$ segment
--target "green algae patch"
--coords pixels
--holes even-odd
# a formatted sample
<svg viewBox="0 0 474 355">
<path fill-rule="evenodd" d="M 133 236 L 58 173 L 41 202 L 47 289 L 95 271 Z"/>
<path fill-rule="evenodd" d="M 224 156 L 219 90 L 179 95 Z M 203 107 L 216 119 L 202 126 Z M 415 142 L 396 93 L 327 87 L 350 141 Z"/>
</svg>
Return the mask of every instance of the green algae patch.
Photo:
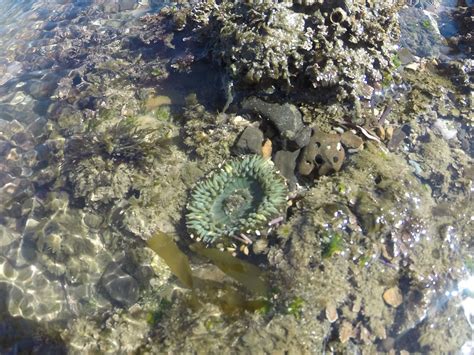
<svg viewBox="0 0 474 355">
<path fill-rule="evenodd" d="M 170 268 L 171 272 L 188 288 L 193 289 L 193 279 L 188 257 L 178 248 L 172 237 L 160 231 L 159 231 L 147 241 L 148 246 L 162 258 Z"/>
<path fill-rule="evenodd" d="M 227 275 L 236 280 L 255 295 L 264 296 L 268 294 L 268 286 L 264 279 L 264 273 L 256 266 L 250 263 L 234 257 L 227 252 L 205 247 L 199 243 L 195 243 L 190 246 L 190 249 L 200 255 L 209 259 L 222 271 Z"/>
<path fill-rule="evenodd" d="M 322 255 L 324 258 L 328 258 L 344 250 L 344 244 L 343 237 L 338 233 L 333 234 L 335 235 L 328 235 L 323 237 L 323 242 L 324 240 L 323 246 Z"/>
<path fill-rule="evenodd" d="M 300 297 L 295 297 L 289 304 L 287 309 L 287 313 L 293 315 L 296 319 L 300 319 L 303 311 L 302 312 L 305 301 Z"/>
<path fill-rule="evenodd" d="M 159 304 L 158 308 L 152 312 L 147 313 L 146 319 L 147 323 L 153 326 L 155 326 L 159 323 L 169 310 L 172 305 L 172 303 L 166 299 L 162 299 Z"/>
</svg>

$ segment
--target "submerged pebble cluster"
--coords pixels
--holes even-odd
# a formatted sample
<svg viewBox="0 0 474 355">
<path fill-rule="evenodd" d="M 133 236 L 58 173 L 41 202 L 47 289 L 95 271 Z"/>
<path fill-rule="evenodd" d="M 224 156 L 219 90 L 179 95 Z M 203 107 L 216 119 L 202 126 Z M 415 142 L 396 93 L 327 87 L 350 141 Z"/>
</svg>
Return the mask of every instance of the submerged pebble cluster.
<svg viewBox="0 0 474 355">
<path fill-rule="evenodd" d="M 210 176 L 199 183 L 192 193 L 190 202 L 187 207 L 188 211 L 186 224 L 192 237 L 210 244 L 227 238 L 231 238 L 248 243 L 252 243 L 249 234 L 260 234 L 270 221 L 281 216 L 285 212 L 287 193 L 287 187 L 283 178 L 274 170 L 272 162 L 257 155 L 250 155 L 243 158 L 232 160 L 226 163 L 219 169 L 212 172 Z"/>
</svg>

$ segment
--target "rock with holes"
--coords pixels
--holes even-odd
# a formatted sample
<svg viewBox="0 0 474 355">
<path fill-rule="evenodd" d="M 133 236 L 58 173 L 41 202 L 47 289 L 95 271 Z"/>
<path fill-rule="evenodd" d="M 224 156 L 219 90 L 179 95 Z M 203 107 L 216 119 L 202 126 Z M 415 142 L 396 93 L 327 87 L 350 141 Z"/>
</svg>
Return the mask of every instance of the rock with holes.
<svg viewBox="0 0 474 355">
<path fill-rule="evenodd" d="M 339 171 L 341 169 L 345 156 L 345 152 L 340 141 L 341 141 L 341 136 L 337 134 L 329 134 L 313 129 L 312 135 L 308 144 L 302 151 L 300 155 L 300 160 L 298 166 L 298 172 L 304 176 L 315 175 L 319 176 L 328 174 Z"/>
</svg>

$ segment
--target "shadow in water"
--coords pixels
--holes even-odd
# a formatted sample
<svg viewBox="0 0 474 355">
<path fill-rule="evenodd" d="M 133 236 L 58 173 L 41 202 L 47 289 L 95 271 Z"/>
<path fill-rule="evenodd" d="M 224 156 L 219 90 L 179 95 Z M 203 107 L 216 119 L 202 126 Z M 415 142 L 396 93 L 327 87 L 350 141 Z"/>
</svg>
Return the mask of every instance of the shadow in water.
<svg viewBox="0 0 474 355">
<path fill-rule="evenodd" d="M 57 333 L 49 329 L 48 325 L 40 324 L 36 322 L 19 317 L 13 317 L 8 314 L 7 305 L 9 289 L 8 285 L 4 283 L 0 283 L 0 354 L 67 354 L 66 347 Z"/>
</svg>

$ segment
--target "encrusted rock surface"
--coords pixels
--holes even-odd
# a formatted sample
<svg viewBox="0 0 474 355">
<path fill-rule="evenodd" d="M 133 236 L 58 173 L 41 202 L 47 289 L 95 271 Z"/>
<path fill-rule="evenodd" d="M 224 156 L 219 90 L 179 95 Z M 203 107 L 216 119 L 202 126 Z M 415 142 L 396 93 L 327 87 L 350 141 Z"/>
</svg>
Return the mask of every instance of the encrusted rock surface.
<svg viewBox="0 0 474 355">
<path fill-rule="evenodd" d="M 367 87 L 379 84 L 384 78 L 384 71 L 391 69 L 391 58 L 398 34 L 398 26 L 395 14 L 399 7 L 397 1 L 372 2 L 367 3 L 342 1 L 341 2 L 321 1 L 299 6 L 288 2 L 244 2 L 223 1 L 216 6 L 214 2 L 203 3 L 194 6 L 189 17 L 189 26 L 197 30 L 210 49 L 211 54 L 216 61 L 224 64 L 232 78 L 242 85 L 266 90 L 292 94 L 308 98 L 337 96 L 339 100 L 353 101 L 366 95 Z M 305 88 L 303 93 L 297 91 L 303 87 Z"/>
<path fill-rule="evenodd" d="M 461 279 L 472 273 L 472 136 L 472 61 L 424 60 L 402 52 L 391 56 L 397 35 L 396 2 L 309 1 L 248 3 L 226 1 L 201 3 L 188 7 L 173 7 L 136 19 L 146 2 L 124 0 L 5 2 L 8 11 L 0 13 L 0 315 L 0 352 L 12 352 L 19 348 L 38 352 L 57 351 L 107 353 L 168 353 L 277 352 L 299 353 L 456 352 L 465 340 L 470 340 L 469 326 L 460 304 L 469 299 L 461 290 Z M 239 145 L 274 162 L 292 190 L 288 201 L 281 201 L 281 214 L 272 215 L 260 225 L 254 243 L 233 251 L 265 272 L 270 290 L 266 298 L 255 299 L 236 282 L 218 283 L 226 276 L 213 265 L 186 248 L 190 237 L 185 225 L 185 205 L 195 183 L 235 153 L 232 148 L 243 130 L 252 131 L 253 138 Z M 143 242 L 158 230 L 173 236 L 203 279 L 213 282 L 205 294 L 182 288 L 164 262 Z M 228 213 L 234 211 L 248 194 L 233 193 L 225 202 Z M 300 148 L 313 171 L 294 165 Z M 384 301 L 384 293 L 396 287 L 398 291 L 391 306 Z M 244 113 L 240 105 L 250 99 L 259 107 Z M 13 19 L 24 10 L 29 20 L 19 27 Z M 163 5 L 160 1 L 149 1 L 155 10 Z M 321 139 L 310 138 L 313 125 Z"/>
</svg>

